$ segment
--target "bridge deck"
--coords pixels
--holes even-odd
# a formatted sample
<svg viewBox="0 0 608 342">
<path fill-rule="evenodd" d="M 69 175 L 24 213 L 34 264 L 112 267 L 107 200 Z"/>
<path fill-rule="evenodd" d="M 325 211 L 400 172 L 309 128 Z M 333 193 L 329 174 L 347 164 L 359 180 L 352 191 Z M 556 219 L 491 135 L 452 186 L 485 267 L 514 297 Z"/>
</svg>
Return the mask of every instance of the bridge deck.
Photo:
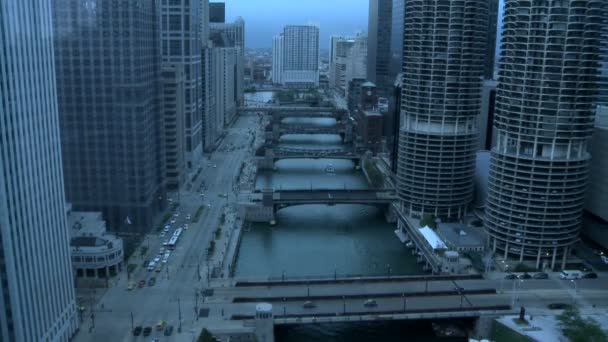
<svg viewBox="0 0 608 342">
<path fill-rule="evenodd" d="M 354 201 L 368 203 L 376 203 L 380 202 L 387 203 L 391 202 L 397 198 L 392 191 L 388 190 L 361 189 L 357 190 L 327 189 L 329 190 L 286 190 L 274 191 L 273 197 L 273 201 L 278 204 L 283 203 L 306 202 L 328 201 L 329 202 L 349 202 Z"/>
</svg>

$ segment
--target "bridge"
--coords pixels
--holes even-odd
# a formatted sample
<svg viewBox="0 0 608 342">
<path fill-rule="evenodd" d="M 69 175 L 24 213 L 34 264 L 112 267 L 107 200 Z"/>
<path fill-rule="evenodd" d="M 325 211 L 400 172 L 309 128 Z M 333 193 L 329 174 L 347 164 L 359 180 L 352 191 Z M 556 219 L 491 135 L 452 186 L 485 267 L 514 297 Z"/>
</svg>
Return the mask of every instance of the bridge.
<svg viewBox="0 0 608 342">
<path fill-rule="evenodd" d="M 348 123 L 347 124 L 341 123 L 329 126 L 309 124 L 289 124 L 281 122 L 279 123 L 271 123 L 266 126 L 265 130 L 266 140 L 272 140 L 277 141 L 282 135 L 289 134 L 334 134 L 339 135 L 343 138 L 344 142 L 348 142 L 352 141 L 353 131 L 353 125 Z"/>
<path fill-rule="evenodd" d="M 238 111 L 241 113 L 263 113 L 272 115 L 272 120 L 276 121 L 286 117 L 332 117 L 337 119 L 341 119 L 349 115 L 347 110 L 331 107 L 303 107 L 281 106 L 261 106 L 259 107 L 239 107 Z"/>
<path fill-rule="evenodd" d="M 246 220 L 254 222 L 274 222 L 278 210 L 289 206 L 311 204 L 325 204 L 329 205 L 344 204 L 355 204 L 388 205 L 398 199 L 393 189 L 322 189 L 300 190 L 277 190 L 267 189 L 262 191 L 258 190 L 250 193 L 242 193 L 239 197 L 239 205 L 241 213 Z M 388 206 L 389 210 L 393 206 Z"/>
<path fill-rule="evenodd" d="M 389 276 L 364 277 L 343 277 L 300 279 L 276 278 L 272 280 L 233 280 L 229 287 L 216 288 L 206 302 L 220 304 L 225 308 L 230 319 L 236 321 L 250 321 L 258 319 L 253 309 L 256 303 L 268 303 L 272 305 L 271 325 L 277 325 L 398 320 L 469 318 L 479 320 L 477 329 L 484 330 L 484 319 L 514 313 L 509 296 L 498 293 L 494 283 L 484 281 L 479 275 L 436 275 L 414 276 Z M 374 300 L 376 305 L 365 305 L 368 300 Z"/>
<path fill-rule="evenodd" d="M 273 169 L 274 165 L 277 160 L 288 159 L 344 159 L 353 160 L 357 162 L 361 159 L 361 155 L 352 148 L 344 149 L 305 149 L 283 148 L 275 148 L 263 146 L 256 151 L 254 159 L 257 163 L 258 169 Z"/>
</svg>

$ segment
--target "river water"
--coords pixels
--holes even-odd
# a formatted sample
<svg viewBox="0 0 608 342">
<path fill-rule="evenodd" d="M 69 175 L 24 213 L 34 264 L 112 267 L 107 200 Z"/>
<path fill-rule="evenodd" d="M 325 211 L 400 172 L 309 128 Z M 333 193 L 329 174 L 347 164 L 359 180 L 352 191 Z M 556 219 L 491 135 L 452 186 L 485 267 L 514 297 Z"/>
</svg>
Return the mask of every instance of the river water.
<svg viewBox="0 0 608 342">
<path fill-rule="evenodd" d="M 244 233 L 235 270 L 235 277 L 254 278 L 281 277 L 284 272 L 286 277 L 298 277 L 346 275 L 385 275 L 389 273 L 402 275 L 421 274 L 422 270 L 408 250 L 394 235 L 395 225 L 386 222 L 382 208 L 368 205 L 303 205 L 284 208 L 277 212 L 277 224 L 273 226 L 267 223 L 255 223 Z M 256 180 L 256 189 L 318 189 L 339 188 L 364 189 L 369 187 L 366 178 L 351 160 L 303 159 L 299 160 L 281 160 L 277 162 L 275 170 L 260 171 Z M 339 135 L 284 135 L 278 147 L 299 149 L 344 148 Z M 332 119 L 288 119 L 298 123 L 328 125 Z M 336 171 L 332 173 L 325 171 L 329 166 Z"/>
<path fill-rule="evenodd" d="M 277 224 L 255 223 L 244 233 L 235 270 L 236 278 L 254 278 L 281 277 L 284 272 L 287 278 L 294 277 L 320 276 L 327 277 L 350 275 L 382 275 L 391 274 L 410 275 L 423 273 L 415 258 L 394 234 L 395 226 L 386 222 L 380 208 L 364 205 L 303 205 L 285 208 L 277 211 Z M 445 340 L 436 339 L 428 321 L 387 322 L 352 324 L 328 324 L 284 326 L 275 328 L 276 342 L 290 342 L 329 341 L 335 342 L 394 341 L 428 342 Z M 312 159 L 308 160 L 284 160 L 276 162 L 276 170 L 259 172 L 255 188 L 296 189 L 343 188 L 360 189 L 368 188 L 369 184 L 353 162 L 348 160 Z M 280 148 L 305 149 L 344 148 L 340 137 L 336 135 L 285 135 L 280 142 Z M 335 125 L 335 119 L 318 119 L 286 118 L 288 122 L 298 124 Z M 272 93 L 246 94 L 254 99 L 262 101 L 272 98 Z M 330 163 L 335 173 L 325 172 Z M 451 339 L 448 341 L 466 341 L 466 339 Z"/>
</svg>

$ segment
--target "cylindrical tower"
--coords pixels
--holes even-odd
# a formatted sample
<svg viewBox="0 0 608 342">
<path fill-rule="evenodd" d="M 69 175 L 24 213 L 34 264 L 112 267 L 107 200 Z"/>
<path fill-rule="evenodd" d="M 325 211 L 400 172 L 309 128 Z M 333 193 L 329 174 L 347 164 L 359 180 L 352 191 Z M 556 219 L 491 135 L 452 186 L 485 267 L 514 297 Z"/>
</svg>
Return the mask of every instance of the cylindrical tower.
<svg viewBox="0 0 608 342">
<path fill-rule="evenodd" d="M 454 220 L 464 215 L 472 198 L 476 142 L 478 131 L 476 124 L 480 105 L 480 96 L 487 37 L 488 9 L 488 0 L 407 0 L 405 17 L 403 67 L 403 80 L 401 110 L 403 118 L 400 133 L 398 167 L 398 190 L 404 212 L 413 217 L 420 217 L 424 214 L 431 214 L 443 219 Z"/>
<path fill-rule="evenodd" d="M 497 140 L 492 151 L 485 224 L 493 250 L 516 256 L 521 260 L 525 257 L 534 257 L 538 268 L 543 260 L 554 267 L 557 257 L 562 256 L 564 264 L 569 248 L 578 238 L 587 183 L 590 156 L 587 151 L 587 144 L 593 130 L 596 87 L 603 8 L 602 0 L 572 0 L 566 1 L 532 0 L 506 0 L 501 55 L 494 126 L 497 132 Z"/>
</svg>

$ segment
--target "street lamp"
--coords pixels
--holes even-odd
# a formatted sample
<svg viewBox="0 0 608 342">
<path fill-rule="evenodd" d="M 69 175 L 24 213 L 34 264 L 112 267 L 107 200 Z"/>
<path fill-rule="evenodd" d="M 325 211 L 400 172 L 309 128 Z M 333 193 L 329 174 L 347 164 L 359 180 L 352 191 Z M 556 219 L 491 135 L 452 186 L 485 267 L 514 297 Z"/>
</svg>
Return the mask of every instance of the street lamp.
<svg viewBox="0 0 608 342">
<path fill-rule="evenodd" d="M 500 292 L 503 293 L 503 288 L 505 276 L 502 276 L 500 284 L 501 284 L 500 287 Z M 507 264 L 505 264 L 504 260 L 502 260 L 503 266 L 506 271 L 508 271 L 509 265 Z"/>
<path fill-rule="evenodd" d="M 571 281 L 572 285 L 573 283 L 574 292 L 572 300 L 574 304 L 576 302 L 577 288 L 577 283 L 575 279 L 574 279 L 572 280 Z"/>
<path fill-rule="evenodd" d="M 347 313 L 346 312 L 346 305 L 345 296 L 342 296 L 343 302 L 343 314 Z"/>
<path fill-rule="evenodd" d="M 517 292 L 524 280 L 523 279 L 519 279 L 519 283 L 516 278 L 513 280 L 512 297 L 511 302 L 511 306 L 514 306 L 516 300 L 519 300 Z"/>
<path fill-rule="evenodd" d="M 390 278 L 391 276 L 391 269 L 390 264 L 387 263 L 387 277 Z"/>
</svg>

